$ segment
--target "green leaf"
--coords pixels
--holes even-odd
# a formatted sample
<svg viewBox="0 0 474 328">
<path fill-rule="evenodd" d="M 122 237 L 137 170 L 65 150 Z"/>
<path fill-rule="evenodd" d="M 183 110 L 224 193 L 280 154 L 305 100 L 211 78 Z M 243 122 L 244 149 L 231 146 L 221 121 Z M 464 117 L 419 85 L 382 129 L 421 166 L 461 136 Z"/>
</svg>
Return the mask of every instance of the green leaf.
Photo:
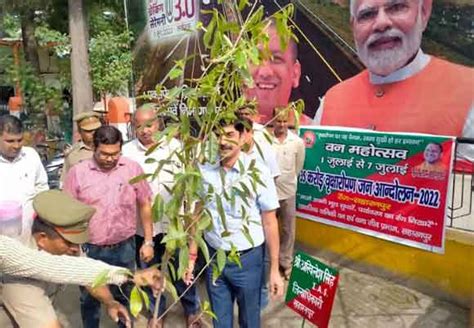
<svg viewBox="0 0 474 328">
<path fill-rule="evenodd" d="M 153 145 L 149 148 L 148 149 L 145 153 L 145 156 L 149 156 L 150 154 L 154 152 L 157 147 L 160 146 L 160 143 L 157 143 Z"/>
<path fill-rule="evenodd" d="M 173 281 L 177 281 L 178 280 L 176 275 L 176 271 L 174 266 L 173 263 L 169 262 L 168 263 L 168 269 L 170 273 L 171 277 L 171 278 Z"/>
<path fill-rule="evenodd" d="M 235 57 L 235 61 L 234 61 L 237 66 L 237 67 L 242 68 L 247 68 L 247 59 L 245 53 L 241 52 L 236 52 Z"/>
<path fill-rule="evenodd" d="M 130 299 L 130 310 L 131 314 L 136 318 L 141 311 L 143 307 L 143 303 L 137 286 L 134 286 L 131 292 Z"/>
<path fill-rule="evenodd" d="M 222 272 L 225 266 L 226 262 L 226 255 L 224 250 L 223 249 L 219 249 L 218 248 L 216 257 L 217 259 L 217 266 L 220 273 Z"/>
<path fill-rule="evenodd" d="M 211 317 L 215 320 L 219 320 L 218 319 L 214 313 L 212 312 L 210 304 L 208 301 L 204 301 L 201 306 L 201 311 L 205 314 Z"/>
<path fill-rule="evenodd" d="M 205 300 L 207 301 L 203 301 L 201 306 L 201 310 L 204 312 L 209 311 L 207 310 L 211 310 L 210 304 L 209 301 Z"/>
<path fill-rule="evenodd" d="M 149 310 L 150 308 L 150 300 L 147 293 L 141 288 L 139 287 L 137 287 L 143 300 L 145 304 L 146 309 Z"/>
<path fill-rule="evenodd" d="M 156 162 L 156 159 L 151 157 L 147 157 L 149 158 L 146 158 L 145 163 L 148 164 L 152 164 Z"/>
<path fill-rule="evenodd" d="M 207 229 L 210 225 L 212 221 L 211 222 L 211 217 L 206 213 L 208 212 L 203 211 L 203 213 L 197 224 L 197 227 L 199 231 L 202 231 Z"/>
<path fill-rule="evenodd" d="M 251 236 L 250 235 L 249 231 L 247 226 L 244 225 L 242 230 L 241 230 L 244 235 L 248 241 L 249 241 L 253 248 L 254 246 L 255 248 L 254 243 L 254 242 Z"/>
<path fill-rule="evenodd" d="M 248 171 L 253 171 L 255 169 L 256 161 L 255 159 L 252 159 L 248 168 Z"/>
<path fill-rule="evenodd" d="M 216 265 L 213 262 L 212 267 L 212 283 L 215 284 L 215 282 L 220 275 L 221 273 Z"/>
<path fill-rule="evenodd" d="M 240 159 L 238 160 L 239 170 L 241 173 L 245 171 L 245 168 L 241 160 Z"/>
<path fill-rule="evenodd" d="M 221 237 L 224 238 L 228 237 L 232 234 L 227 230 L 226 230 L 221 233 Z"/>
<path fill-rule="evenodd" d="M 152 218 L 154 223 L 161 221 L 163 218 L 165 207 L 164 201 L 161 195 L 159 194 L 158 193 L 155 197 L 155 199 L 152 208 Z"/>
<path fill-rule="evenodd" d="M 241 182 L 239 183 L 242 188 L 242 189 L 244 193 L 247 197 L 251 196 L 251 192 L 250 190 L 244 182 Z"/>
<path fill-rule="evenodd" d="M 245 219 L 247 219 L 248 215 L 247 214 L 246 207 L 243 205 L 241 205 L 242 217 Z M 245 205 L 249 206 L 248 204 Z"/>
<path fill-rule="evenodd" d="M 266 140 L 271 146 L 274 142 L 271 135 L 268 133 L 266 129 L 262 131 L 262 133 Z"/>
<path fill-rule="evenodd" d="M 248 0 L 240 0 L 238 5 L 238 9 L 241 13 L 245 7 L 248 6 L 249 2 L 248 4 Z"/>
<path fill-rule="evenodd" d="M 235 245 L 232 244 L 230 254 L 229 252 L 228 259 L 229 261 L 238 265 L 240 269 L 241 267 L 242 269 L 242 265 L 240 260 L 240 256 L 238 251 Z"/>
<path fill-rule="evenodd" d="M 223 206 L 222 201 L 219 195 L 215 195 L 215 197 L 218 213 L 222 222 L 223 226 L 224 226 L 224 230 L 227 230 L 226 216 L 224 210 Z"/>
<path fill-rule="evenodd" d="M 177 274 L 179 278 L 183 277 L 184 273 L 188 266 L 189 252 L 189 251 L 188 247 L 184 247 L 179 250 L 179 263 L 178 272 Z"/>
<path fill-rule="evenodd" d="M 174 67 L 169 71 L 168 76 L 170 80 L 174 80 L 175 79 L 182 76 L 183 74 L 183 69 L 179 67 Z"/>
<path fill-rule="evenodd" d="M 166 281 L 165 285 L 165 289 L 172 297 L 175 302 L 178 298 L 178 295 L 176 289 L 171 281 L 166 277 L 165 276 Z"/>
<path fill-rule="evenodd" d="M 200 235 L 196 237 L 196 239 L 197 243 L 206 261 L 208 264 L 210 259 L 209 252 L 207 245 L 202 237 Z"/>
<path fill-rule="evenodd" d="M 206 31 L 203 36 L 203 42 L 206 48 L 208 48 L 210 45 L 216 23 L 216 21 L 212 19 L 206 27 Z"/>
<path fill-rule="evenodd" d="M 260 157 L 265 160 L 265 157 L 258 142 L 254 142 L 254 145 L 256 148 Z"/>
<path fill-rule="evenodd" d="M 187 235 L 184 231 L 179 231 L 174 228 L 171 224 L 168 228 L 168 232 L 165 236 L 162 241 L 162 243 L 166 243 L 169 241 L 178 241 L 184 239 L 186 239 Z"/>
<path fill-rule="evenodd" d="M 130 185 L 131 184 L 134 184 L 139 182 L 143 180 L 145 180 L 152 176 L 152 174 L 142 174 L 140 175 L 135 177 L 129 180 Z"/>
<path fill-rule="evenodd" d="M 92 288 L 96 288 L 97 287 L 106 285 L 108 281 L 108 277 L 110 270 L 106 269 L 107 270 L 102 271 L 95 279 L 92 285 Z"/>
</svg>

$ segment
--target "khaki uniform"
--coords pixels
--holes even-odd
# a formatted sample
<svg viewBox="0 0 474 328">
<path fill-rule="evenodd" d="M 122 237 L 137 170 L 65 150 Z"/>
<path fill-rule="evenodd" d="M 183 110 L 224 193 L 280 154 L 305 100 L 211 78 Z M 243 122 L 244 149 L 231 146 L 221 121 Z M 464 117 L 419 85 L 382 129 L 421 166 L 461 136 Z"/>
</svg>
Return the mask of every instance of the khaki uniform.
<svg viewBox="0 0 474 328">
<path fill-rule="evenodd" d="M 73 145 L 70 151 L 66 155 L 63 168 L 61 177 L 61 181 L 64 182 L 67 173 L 71 167 L 80 162 L 84 160 L 91 159 L 93 155 L 93 150 L 86 145 L 82 141 Z"/>
<path fill-rule="evenodd" d="M 92 158 L 93 150 L 87 146 L 81 141 L 73 145 L 71 149 L 66 155 L 64 164 L 61 176 L 61 182 L 63 183 L 66 175 L 70 168 L 76 164 L 86 159 Z M 87 131 L 93 131 L 97 129 L 102 125 L 98 114 L 92 111 L 82 112 L 78 114 L 74 117 L 74 121 L 78 124 L 79 129 Z"/>
<path fill-rule="evenodd" d="M 53 296 L 62 288 L 57 285 L 28 278 L 17 278 L 6 275 L 2 277 L 3 287 L 2 293 L 3 303 L 13 319 L 19 327 L 32 328 L 43 328 L 50 325 L 58 320 L 53 304 Z M 37 220 L 41 220 L 55 228 L 56 232 L 71 243 L 80 244 L 84 243 L 88 241 L 88 223 L 90 219 L 95 212 L 94 208 L 79 202 L 67 194 L 57 190 L 51 190 L 39 193 L 33 200 L 33 206 L 38 216 Z M 34 236 L 31 236 L 27 244 L 31 248 L 37 249 L 38 247 Z"/>
<path fill-rule="evenodd" d="M 26 278 L 16 278 L 6 275 L 2 277 L 3 288 L 2 293 L 3 303 L 8 312 L 19 327 L 38 328 L 42 328 L 49 325 L 58 319 L 53 305 L 54 297 L 59 291 L 61 287 L 58 285 L 42 281 Z M 37 248 L 35 240 L 32 236 L 28 244 L 31 248 Z"/>
</svg>

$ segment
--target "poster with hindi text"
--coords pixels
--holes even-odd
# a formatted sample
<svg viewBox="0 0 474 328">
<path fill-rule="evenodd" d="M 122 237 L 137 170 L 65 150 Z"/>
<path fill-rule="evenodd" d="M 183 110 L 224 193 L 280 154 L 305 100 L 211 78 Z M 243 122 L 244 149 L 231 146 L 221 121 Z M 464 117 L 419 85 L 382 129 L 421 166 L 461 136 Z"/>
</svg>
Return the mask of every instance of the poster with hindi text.
<svg viewBox="0 0 474 328">
<path fill-rule="evenodd" d="M 387 133 L 339 128 L 303 127 L 300 132 L 306 147 L 306 158 L 303 170 L 299 175 L 297 195 L 297 211 L 299 217 L 360 232 L 372 236 L 439 253 L 444 253 L 445 218 L 454 147 L 454 137 L 415 134 Z"/>
</svg>

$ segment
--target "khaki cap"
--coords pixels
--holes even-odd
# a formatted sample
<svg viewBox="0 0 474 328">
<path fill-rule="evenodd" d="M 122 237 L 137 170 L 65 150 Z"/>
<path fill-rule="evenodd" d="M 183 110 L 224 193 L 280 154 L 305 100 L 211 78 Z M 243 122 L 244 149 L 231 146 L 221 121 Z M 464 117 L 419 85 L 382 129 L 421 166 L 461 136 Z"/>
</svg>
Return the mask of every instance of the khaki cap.
<svg viewBox="0 0 474 328">
<path fill-rule="evenodd" d="M 81 244 L 89 241 L 88 232 L 88 223 L 95 212 L 94 208 L 78 201 L 66 193 L 58 190 L 50 190 L 39 193 L 33 200 L 33 207 L 38 216 L 46 223 L 54 227 L 57 232 L 65 239 L 76 244 Z"/>
<path fill-rule="evenodd" d="M 82 130 L 90 131 L 95 130 L 102 126 L 99 114 L 96 113 L 92 111 L 86 111 L 88 112 L 83 112 L 78 114 L 74 116 L 74 120 Z"/>
</svg>

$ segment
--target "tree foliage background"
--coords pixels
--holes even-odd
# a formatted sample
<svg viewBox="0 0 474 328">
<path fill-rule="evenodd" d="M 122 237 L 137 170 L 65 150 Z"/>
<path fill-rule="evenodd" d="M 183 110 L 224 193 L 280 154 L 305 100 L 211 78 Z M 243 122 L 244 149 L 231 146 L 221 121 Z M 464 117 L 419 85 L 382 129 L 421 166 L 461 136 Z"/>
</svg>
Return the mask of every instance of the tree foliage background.
<svg viewBox="0 0 474 328">
<path fill-rule="evenodd" d="M 71 89 L 71 80 L 70 57 L 71 48 L 68 25 L 68 6 L 67 1 L 54 0 L 36 0 L 14 1 L 0 0 L 0 36 L 15 39 L 23 38 L 23 45 L 21 49 L 21 64 L 19 68 L 13 64 L 13 56 L 11 50 L 5 47 L 0 47 L 0 67 L 4 67 L 0 72 L 1 80 L 5 83 L 15 85 L 16 80 L 20 80 L 25 104 L 28 111 L 41 112 L 48 108 L 54 111 L 61 111 L 63 107 L 63 91 Z M 96 102 L 106 93 L 115 95 L 122 94 L 126 95 L 131 72 L 131 58 L 129 48 L 129 40 L 130 36 L 126 29 L 123 1 L 86 1 L 86 6 L 91 72 L 93 90 Z M 47 48 L 50 56 L 54 56 L 59 70 L 58 79 L 54 85 L 46 83 L 43 74 L 49 72 L 42 72 L 38 58 L 39 48 Z"/>
</svg>

